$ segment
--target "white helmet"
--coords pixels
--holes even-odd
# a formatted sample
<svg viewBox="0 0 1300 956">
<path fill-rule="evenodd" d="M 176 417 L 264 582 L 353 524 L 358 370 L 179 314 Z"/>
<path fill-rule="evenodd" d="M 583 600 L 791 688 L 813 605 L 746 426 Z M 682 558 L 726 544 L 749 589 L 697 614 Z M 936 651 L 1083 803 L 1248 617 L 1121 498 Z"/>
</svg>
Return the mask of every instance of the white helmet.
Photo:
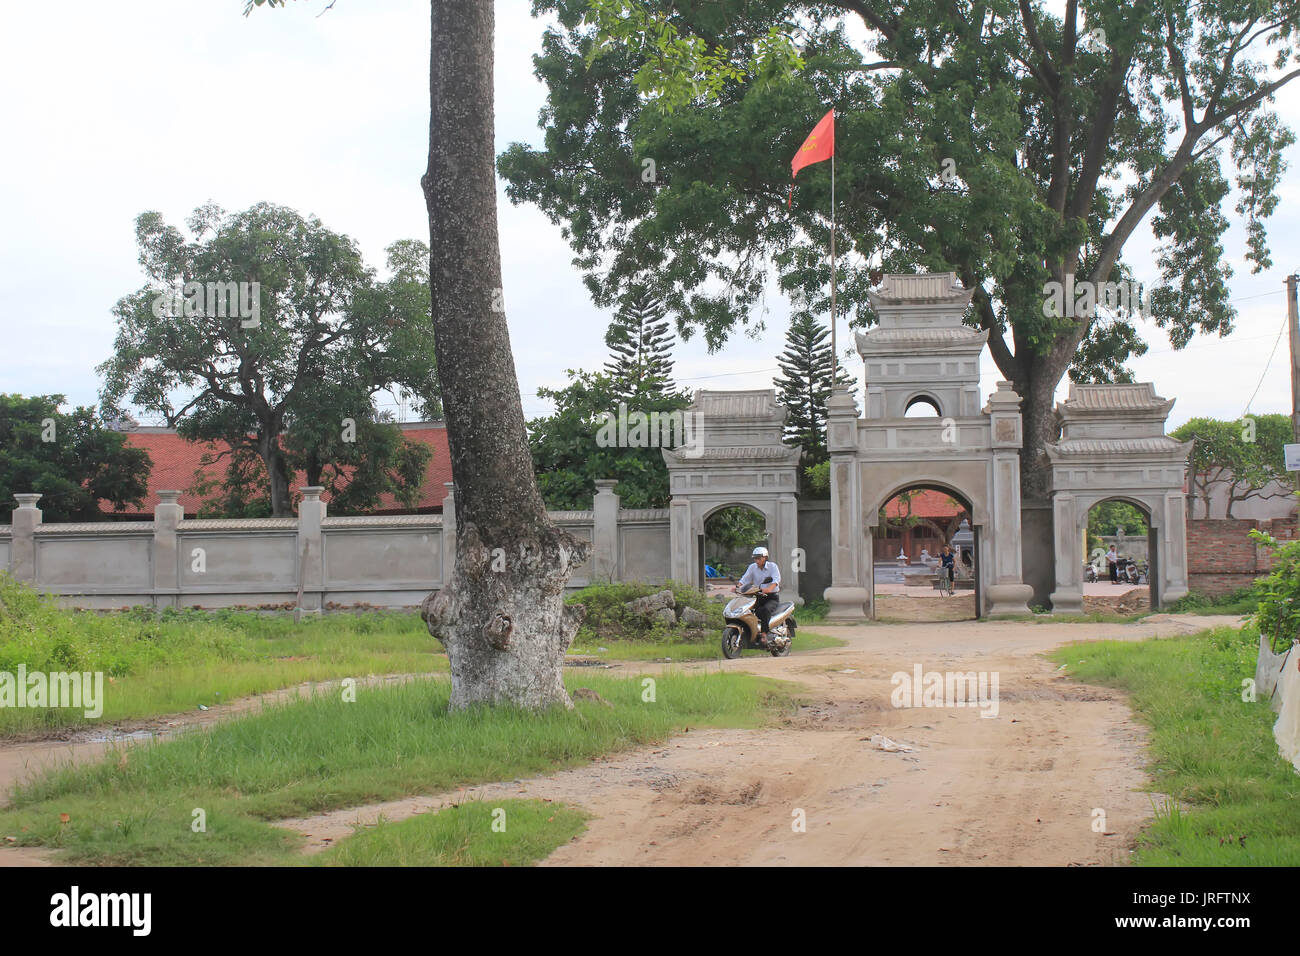
<svg viewBox="0 0 1300 956">
<path fill-rule="evenodd" d="M 766 547 L 758 546 L 753 549 L 752 556 L 755 557 L 761 556 L 766 557 L 768 556 L 768 551 Z"/>
</svg>

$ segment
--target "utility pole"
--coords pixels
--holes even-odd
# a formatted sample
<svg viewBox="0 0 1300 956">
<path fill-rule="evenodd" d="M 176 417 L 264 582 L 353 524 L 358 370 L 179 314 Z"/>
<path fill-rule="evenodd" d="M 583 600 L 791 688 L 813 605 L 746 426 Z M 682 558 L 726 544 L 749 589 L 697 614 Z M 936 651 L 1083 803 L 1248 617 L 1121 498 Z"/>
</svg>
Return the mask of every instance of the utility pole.
<svg viewBox="0 0 1300 956">
<path fill-rule="evenodd" d="M 1298 324 L 1297 293 L 1297 283 L 1300 277 L 1293 273 L 1286 277 L 1288 304 L 1288 330 L 1291 360 L 1292 413 L 1293 441 L 1300 444 L 1300 328 Z"/>
</svg>

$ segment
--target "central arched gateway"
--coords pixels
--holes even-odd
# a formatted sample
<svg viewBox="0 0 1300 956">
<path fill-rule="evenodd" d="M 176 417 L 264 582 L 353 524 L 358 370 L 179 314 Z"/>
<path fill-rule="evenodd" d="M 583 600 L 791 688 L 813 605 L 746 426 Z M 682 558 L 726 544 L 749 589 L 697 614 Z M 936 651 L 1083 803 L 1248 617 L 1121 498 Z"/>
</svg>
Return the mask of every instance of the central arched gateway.
<svg viewBox="0 0 1300 956">
<path fill-rule="evenodd" d="M 888 551 L 892 558 L 892 548 L 882 549 L 879 545 L 879 538 L 887 532 L 887 528 L 882 528 L 880 522 L 881 511 L 900 494 L 907 491 L 927 490 L 940 492 L 953 498 L 970 516 L 970 526 L 975 538 L 974 552 L 975 564 L 974 586 L 976 614 L 979 615 L 979 603 L 982 591 L 979 569 L 983 564 L 983 557 L 980 551 L 987 519 L 987 509 L 982 507 L 977 509 L 969 495 L 952 482 L 923 477 L 903 482 L 899 487 L 871 495 L 880 499 L 873 511 L 870 502 L 864 502 L 864 512 L 867 517 L 869 571 L 866 580 L 872 584 L 872 597 L 876 595 L 876 559 L 884 551 Z M 953 535 L 945 533 L 943 544 L 951 544 Z M 951 531 L 956 532 L 959 528 L 952 526 Z"/>
<path fill-rule="evenodd" d="M 976 537 L 976 606 L 978 615 L 1026 614 L 1032 589 L 1022 582 L 1019 468 L 1022 428 L 1020 398 L 1006 381 L 980 407 L 978 362 L 988 334 L 962 324 L 972 293 L 959 285 L 953 274 L 886 275 L 879 293 L 869 295 L 880 324 L 856 338 L 865 366 L 866 413 L 859 419 L 857 404 L 849 388 L 838 389 L 828 404 L 828 439 L 831 456 L 832 586 L 825 591 L 832 620 L 859 620 L 875 614 L 871 596 L 874 577 L 873 537 L 880 509 L 899 492 L 918 485 L 945 489 L 969 503 Z M 907 415 L 919 401 L 933 407 L 938 415 Z"/>
</svg>

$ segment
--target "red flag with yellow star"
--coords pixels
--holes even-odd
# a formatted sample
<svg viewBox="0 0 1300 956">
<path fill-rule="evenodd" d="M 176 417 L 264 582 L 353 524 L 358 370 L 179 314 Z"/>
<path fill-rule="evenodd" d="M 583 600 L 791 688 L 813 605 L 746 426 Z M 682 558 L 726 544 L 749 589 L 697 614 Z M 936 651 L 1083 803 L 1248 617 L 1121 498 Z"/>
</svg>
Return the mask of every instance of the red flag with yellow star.
<svg viewBox="0 0 1300 956">
<path fill-rule="evenodd" d="M 799 170 L 805 166 L 829 159 L 834 155 L 835 132 L 834 127 L 834 110 L 832 107 L 825 115 L 810 134 L 792 160 L 792 178 L 796 176 Z M 792 186 L 789 191 L 788 206 L 792 206 Z"/>
<path fill-rule="evenodd" d="M 797 176 L 798 171 L 805 166 L 829 159 L 834 153 L 835 136 L 834 123 L 834 111 L 832 108 L 821 120 L 809 135 L 792 160 L 792 177 Z"/>
</svg>

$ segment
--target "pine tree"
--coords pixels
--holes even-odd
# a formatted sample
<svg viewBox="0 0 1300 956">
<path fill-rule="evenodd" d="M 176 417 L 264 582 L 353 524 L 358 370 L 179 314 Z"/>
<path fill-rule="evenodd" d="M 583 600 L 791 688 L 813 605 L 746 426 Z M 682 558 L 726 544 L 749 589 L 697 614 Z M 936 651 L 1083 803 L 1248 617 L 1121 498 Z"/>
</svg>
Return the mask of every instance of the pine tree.
<svg viewBox="0 0 1300 956">
<path fill-rule="evenodd" d="M 826 408 L 830 393 L 832 360 L 828 329 L 815 321 L 811 315 L 806 314 L 793 320 L 787 335 L 785 352 L 777 359 L 782 374 L 774 383 L 778 390 L 778 402 L 789 410 L 786 426 L 785 443 L 802 445 L 803 452 L 801 470 L 828 460 L 826 432 Z M 837 383 L 852 385 L 854 380 L 841 368 L 837 368 Z"/>
<path fill-rule="evenodd" d="M 614 354 L 605 366 L 606 373 L 613 379 L 619 398 L 634 400 L 640 397 L 664 397 L 675 391 L 671 378 L 673 364 L 671 356 L 673 337 L 662 303 L 647 291 L 638 290 L 627 297 L 618 313 L 612 321 L 606 335 L 606 343 Z"/>
</svg>

